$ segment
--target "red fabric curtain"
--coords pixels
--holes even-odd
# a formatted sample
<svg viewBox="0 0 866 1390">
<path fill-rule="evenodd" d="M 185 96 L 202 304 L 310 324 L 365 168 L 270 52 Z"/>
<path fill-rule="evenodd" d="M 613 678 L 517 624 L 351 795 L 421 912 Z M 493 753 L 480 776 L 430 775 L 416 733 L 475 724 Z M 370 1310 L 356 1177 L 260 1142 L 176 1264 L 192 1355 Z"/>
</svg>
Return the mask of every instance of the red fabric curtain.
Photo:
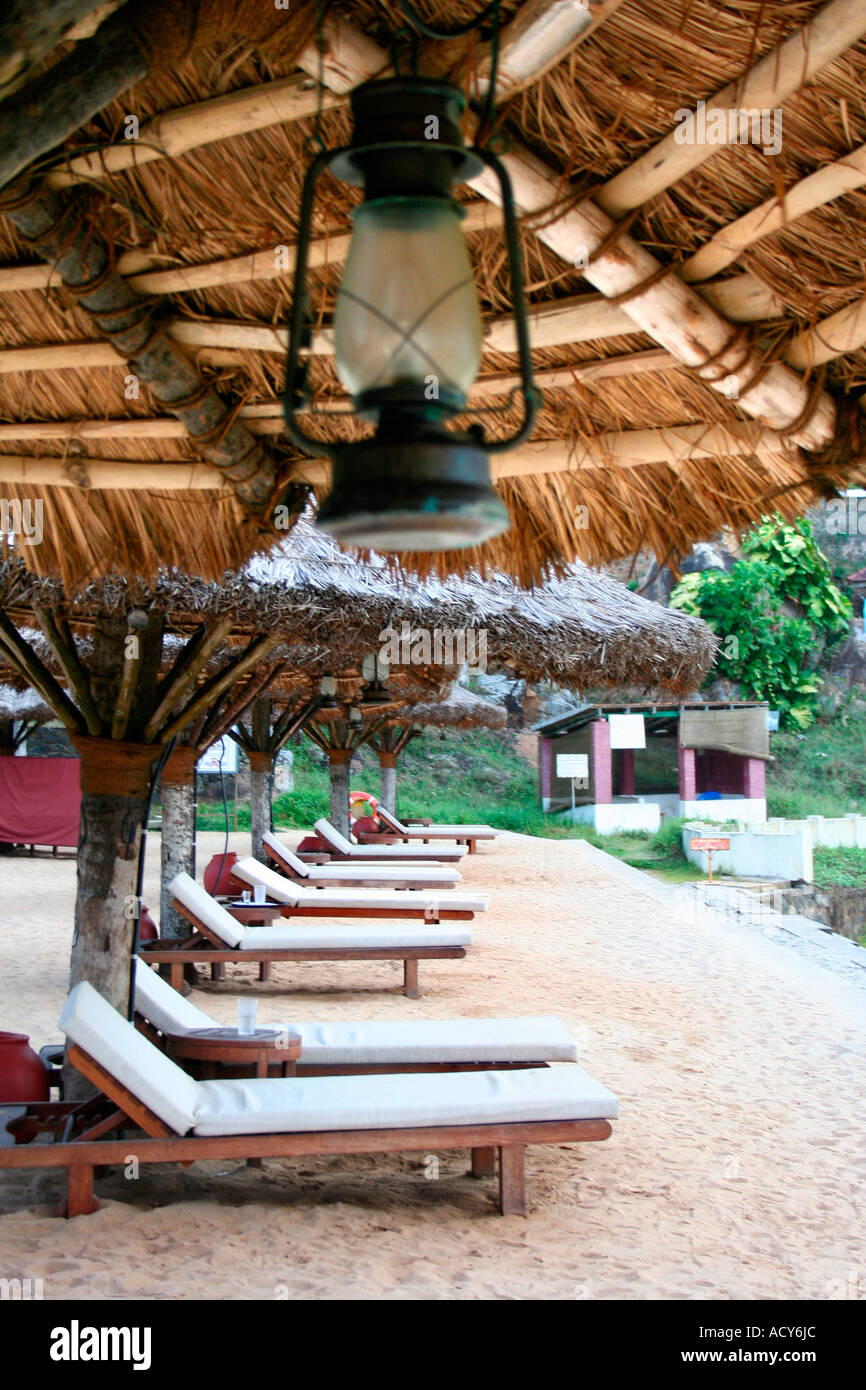
<svg viewBox="0 0 866 1390">
<path fill-rule="evenodd" d="M 80 789 L 80 761 L 76 758 L 49 758 L 0 756 L 0 841 L 25 844 L 78 847 L 81 794 Z"/>
</svg>

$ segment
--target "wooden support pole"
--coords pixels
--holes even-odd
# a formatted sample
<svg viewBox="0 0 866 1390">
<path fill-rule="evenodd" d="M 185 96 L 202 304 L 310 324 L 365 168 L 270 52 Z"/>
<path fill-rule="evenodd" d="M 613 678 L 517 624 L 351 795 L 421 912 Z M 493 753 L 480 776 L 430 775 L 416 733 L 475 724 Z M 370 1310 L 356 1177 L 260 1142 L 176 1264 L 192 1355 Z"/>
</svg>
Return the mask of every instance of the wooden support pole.
<svg viewBox="0 0 866 1390">
<path fill-rule="evenodd" d="M 499 41 L 496 98 L 498 104 L 510 98 L 536 81 L 555 66 L 578 44 L 586 40 L 623 4 L 625 0 L 584 0 L 583 4 L 570 0 L 524 0 L 513 19 L 503 28 Z M 485 43 L 470 78 L 473 97 L 479 100 L 489 90 L 491 65 L 490 44 Z M 459 79 L 465 73 L 465 58 L 454 74 Z"/>
<path fill-rule="evenodd" d="M 135 36 L 120 14 L 111 18 L 90 38 L 76 45 L 73 50 L 11 97 L 0 108 L 0 188 L 5 187 L 37 159 L 59 146 L 100 110 L 147 75 L 147 60 Z"/>
<path fill-rule="evenodd" d="M 242 689 L 235 699 L 229 701 L 222 710 L 215 709 L 204 721 L 201 734 L 202 746 L 206 747 L 228 733 L 237 720 L 255 699 L 262 695 L 277 676 L 284 669 L 285 663 L 279 662 L 271 668 L 258 675 L 254 674 L 249 681 L 244 684 Z"/>
<path fill-rule="evenodd" d="M 253 640 L 240 658 L 233 662 L 219 674 L 206 683 L 189 703 L 162 731 L 162 741 L 166 742 L 196 716 L 203 709 L 207 708 L 213 700 L 258 662 L 270 650 L 276 645 L 278 637 L 267 635 Z"/>
<path fill-rule="evenodd" d="M 20 86 L 39 62 L 49 54 L 61 40 L 74 38 L 77 25 L 99 6 L 99 0 L 57 0 L 52 4 L 34 4 L 32 0 L 7 0 L 0 24 L 0 98 L 4 99 Z"/>
<path fill-rule="evenodd" d="M 128 626 L 127 635 L 124 641 L 124 654 L 120 685 L 117 696 L 111 727 L 111 739 L 123 740 L 126 735 L 133 701 L 138 682 L 140 667 L 140 649 L 138 632 L 133 626 Z"/>
<path fill-rule="evenodd" d="M 144 729 L 143 739 L 146 743 L 155 737 L 163 721 L 177 704 L 192 690 L 199 674 L 215 650 L 231 630 L 231 619 L 225 618 L 205 625 L 193 639 L 188 642 L 158 690 L 154 710 Z"/>
<path fill-rule="evenodd" d="M 306 119 L 314 115 L 319 107 L 325 110 L 344 104 L 344 100 L 327 92 L 320 93 L 305 80 L 295 75 L 226 94 L 162 113 L 140 128 L 138 141 L 124 140 L 89 153 L 75 156 L 47 177 L 50 186 L 60 188 L 84 181 L 104 181 L 107 175 L 168 158 L 175 159 L 190 151 L 210 143 L 242 136 L 278 124 Z"/>
<path fill-rule="evenodd" d="M 745 249 L 759 240 L 788 226 L 811 211 L 863 186 L 866 181 L 866 144 L 822 166 L 786 190 L 782 196 L 774 195 L 741 217 L 721 228 L 678 269 L 679 276 L 688 283 L 703 281 L 721 273 L 734 263 Z"/>
<path fill-rule="evenodd" d="M 799 369 L 806 370 L 830 361 L 839 356 L 858 350 L 866 344 L 866 297 L 863 297 L 824 319 L 811 329 L 800 334 L 791 342 L 785 354 L 786 360 Z"/>
<path fill-rule="evenodd" d="M 103 721 L 91 692 L 88 673 L 79 659 L 71 631 L 62 616 L 38 606 L 34 611 L 43 633 L 61 665 L 86 723 L 88 733 L 97 736 L 104 732 Z"/>
<path fill-rule="evenodd" d="M 88 490 L 191 491 L 225 492 L 225 482 L 214 469 L 204 464 L 193 464 L 183 461 L 156 463 L 78 456 L 64 460 L 51 457 L 24 455 L 0 455 L 0 483 L 12 483 L 23 486 L 60 487 L 84 491 Z"/>
<path fill-rule="evenodd" d="M 79 732 L 85 727 L 85 721 L 56 679 L 44 665 L 36 653 L 21 636 L 6 614 L 0 611 L 0 642 L 7 652 L 10 662 L 34 687 L 68 730 Z"/>
</svg>

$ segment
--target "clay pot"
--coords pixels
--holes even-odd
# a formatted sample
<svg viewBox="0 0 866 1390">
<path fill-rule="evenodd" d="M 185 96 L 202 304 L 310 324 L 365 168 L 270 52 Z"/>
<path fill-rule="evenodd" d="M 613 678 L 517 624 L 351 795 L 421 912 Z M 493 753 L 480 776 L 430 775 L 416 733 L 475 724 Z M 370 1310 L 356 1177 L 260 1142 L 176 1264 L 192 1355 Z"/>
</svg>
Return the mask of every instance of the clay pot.
<svg viewBox="0 0 866 1390">
<path fill-rule="evenodd" d="M 298 846 L 298 852 L 307 853 L 311 852 L 316 853 L 330 853 L 332 847 L 323 839 L 316 834 L 305 837 Z"/>
<path fill-rule="evenodd" d="M 379 822 L 377 817 L 373 816 L 363 816 L 354 821 L 352 828 L 356 834 L 380 834 L 385 832 L 385 827 Z"/>
<path fill-rule="evenodd" d="M 139 927 L 139 941 L 157 940 L 159 935 L 157 926 L 147 907 L 142 905 Z"/>
<path fill-rule="evenodd" d="M 28 1035 L 5 1032 L 0 1032 L 0 1103 L 46 1101 L 50 1099 L 49 1073 L 39 1056 L 29 1045 Z"/>
<path fill-rule="evenodd" d="M 207 892 L 213 896 L 229 895 L 233 892 L 232 877 L 232 870 L 238 858 L 236 852 L 229 851 L 224 855 L 220 853 L 213 856 L 204 870 L 203 883 Z"/>
</svg>

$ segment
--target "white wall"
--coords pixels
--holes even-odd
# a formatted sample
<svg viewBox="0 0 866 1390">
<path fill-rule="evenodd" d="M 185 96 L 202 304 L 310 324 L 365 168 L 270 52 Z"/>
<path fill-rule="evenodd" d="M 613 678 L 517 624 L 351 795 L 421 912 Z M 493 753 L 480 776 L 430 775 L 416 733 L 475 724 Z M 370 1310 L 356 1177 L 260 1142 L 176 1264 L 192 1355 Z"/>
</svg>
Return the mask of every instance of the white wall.
<svg viewBox="0 0 866 1390">
<path fill-rule="evenodd" d="M 733 831 L 703 822 L 693 821 L 683 827 L 683 849 L 690 862 L 708 873 L 708 855 L 706 851 L 691 850 L 690 844 L 692 837 L 727 838 L 731 842 L 729 851 L 713 851 L 713 872 L 734 874 L 739 877 L 752 877 L 810 882 L 814 880 L 811 826 L 797 827 L 783 833 L 760 826 L 741 831 Z"/>
<path fill-rule="evenodd" d="M 661 822 L 659 804 L 644 799 L 615 798 L 611 803 L 587 805 L 576 807 L 573 816 L 570 808 L 559 817 L 577 823 L 591 825 L 596 832 L 603 835 L 621 831 L 646 831 L 653 833 L 659 829 Z"/>
<path fill-rule="evenodd" d="M 762 798 L 726 797 L 718 800 L 706 801 L 679 801 L 679 815 L 684 818 L 705 818 L 711 816 L 715 822 L 734 821 L 742 821 L 752 825 L 762 824 L 766 822 L 766 800 Z"/>
</svg>

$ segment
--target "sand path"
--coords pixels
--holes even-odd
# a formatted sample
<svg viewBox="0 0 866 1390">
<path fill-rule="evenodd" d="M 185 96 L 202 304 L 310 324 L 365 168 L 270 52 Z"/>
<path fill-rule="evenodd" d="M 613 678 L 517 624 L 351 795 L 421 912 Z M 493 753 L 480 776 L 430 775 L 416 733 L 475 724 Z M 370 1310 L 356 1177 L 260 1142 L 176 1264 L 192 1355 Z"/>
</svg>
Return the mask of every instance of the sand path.
<svg viewBox="0 0 866 1390">
<path fill-rule="evenodd" d="M 252 972 L 195 992 L 195 1001 L 220 1019 L 234 1021 L 234 998 L 246 988 L 258 993 L 261 1018 L 401 1018 L 556 1013 L 579 1039 L 582 1064 L 620 1096 L 622 1117 L 606 1144 L 528 1150 L 529 1218 L 500 1218 L 494 1210 L 494 1183 L 469 1180 L 465 1151 L 443 1155 L 438 1180 L 427 1180 L 420 1156 L 268 1161 L 260 1172 L 229 1162 L 149 1170 L 135 1184 L 113 1175 L 98 1184 L 104 1207 L 95 1216 L 66 1223 L 51 1216 L 63 1183 L 56 1174 L 0 1174 L 0 1275 L 44 1279 L 46 1298 L 328 1298 L 824 1298 L 865 1291 L 863 1122 L 866 1085 L 866 994 L 750 930 L 679 919 L 587 859 L 580 843 L 508 836 L 465 862 L 465 886 L 491 892 L 491 910 L 475 925 L 475 945 L 464 961 L 421 962 L 422 999 L 403 998 L 397 965 L 313 963 L 275 969 L 272 983 L 254 985 Z M 65 992 L 74 888 L 73 860 L 0 859 L 0 1028 L 29 1032 L 36 1046 L 58 1037 L 56 1022 Z M 150 837 L 145 900 L 157 905 L 158 836 Z M 216 834 L 201 835 L 200 864 L 222 843 Z M 248 836 L 237 835 L 233 847 L 247 853 Z"/>
</svg>

